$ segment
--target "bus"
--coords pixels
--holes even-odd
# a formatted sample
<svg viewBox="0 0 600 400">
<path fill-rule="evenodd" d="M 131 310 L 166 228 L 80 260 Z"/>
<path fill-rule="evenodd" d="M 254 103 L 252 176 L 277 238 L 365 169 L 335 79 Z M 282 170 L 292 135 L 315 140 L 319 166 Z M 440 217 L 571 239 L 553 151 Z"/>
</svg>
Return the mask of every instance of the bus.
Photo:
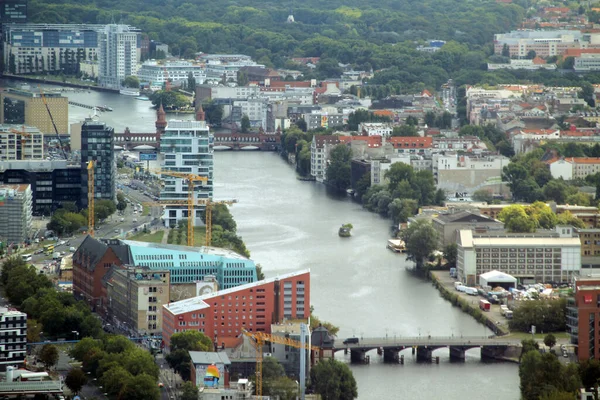
<svg viewBox="0 0 600 400">
<path fill-rule="evenodd" d="M 47 254 L 52 254 L 54 250 L 54 244 L 49 244 L 44 246 L 44 253 Z"/>
<path fill-rule="evenodd" d="M 32 260 L 32 254 L 25 254 L 21 256 L 23 261 L 27 262 Z"/>
</svg>

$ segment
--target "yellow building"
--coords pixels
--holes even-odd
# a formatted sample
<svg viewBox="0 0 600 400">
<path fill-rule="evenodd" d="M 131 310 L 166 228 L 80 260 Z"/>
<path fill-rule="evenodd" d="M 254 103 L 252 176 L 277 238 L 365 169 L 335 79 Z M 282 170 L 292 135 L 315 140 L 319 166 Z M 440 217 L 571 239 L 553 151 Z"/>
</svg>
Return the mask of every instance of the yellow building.
<svg viewBox="0 0 600 400">
<path fill-rule="evenodd" d="M 41 96 L 39 92 L 35 92 L 13 89 L 8 89 L 0 93 L 0 123 L 5 124 L 12 124 L 32 126 L 38 128 L 42 133 L 49 134 L 56 134 L 51 119 Z M 63 134 L 68 133 L 68 98 L 55 93 L 45 93 L 47 103 L 59 133 Z"/>
</svg>

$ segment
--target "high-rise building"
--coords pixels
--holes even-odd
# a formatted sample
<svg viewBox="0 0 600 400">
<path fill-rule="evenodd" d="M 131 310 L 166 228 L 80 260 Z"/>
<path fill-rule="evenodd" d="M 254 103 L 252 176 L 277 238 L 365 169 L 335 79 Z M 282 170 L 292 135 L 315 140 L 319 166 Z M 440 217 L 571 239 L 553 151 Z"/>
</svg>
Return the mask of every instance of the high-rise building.
<svg viewBox="0 0 600 400">
<path fill-rule="evenodd" d="M 66 160 L 55 160 L 49 161 L 45 160 L 25 161 L 19 160 L 15 161 L 0 161 L 0 184 L 30 184 L 32 193 L 32 206 L 34 215 L 49 215 L 66 202 L 74 203 L 81 208 L 81 176 L 80 165 L 68 165 Z"/>
<path fill-rule="evenodd" d="M 160 139 L 161 169 L 198 175 L 208 178 L 206 182 L 198 181 L 194 182 L 194 199 L 209 199 L 213 197 L 213 135 L 204 121 L 192 121 L 170 120 Z M 185 179 L 166 175 L 162 175 L 164 186 L 160 194 L 160 201 L 179 200 L 188 200 L 188 185 Z M 165 225 L 171 227 L 176 226 L 179 220 L 187 219 L 188 215 L 187 205 L 177 206 L 166 206 L 164 217 Z M 195 225 L 201 225 L 202 207 L 195 207 Z"/>
<path fill-rule="evenodd" d="M 28 91 L 9 88 L 0 93 L 0 124 L 7 124 L 24 125 L 39 129 L 42 133 L 49 134 L 56 134 L 49 114 L 39 91 Z M 56 93 L 45 93 L 44 95 L 59 133 L 63 134 L 68 132 L 68 98 Z"/>
<path fill-rule="evenodd" d="M 0 310 L 0 369 L 6 370 L 6 366 L 23 365 L 26 357 L 27 343 L 27 314 L 16 310 L 11 310 L 2 307 Z"/>
<path fill-rule="evenodd" d="M 13 125 L 14 126 L 0 125 L 0 161 L 29 160 L 44 160 L 44 135 L 37 128 Z"/>
<path fill-rule="evenodd" d="M 101 122 L 94 121 L 90 119 L 86 119 L 81 128 L 81 201 L 82 207 L 87 207 L 88 185 L 88 176 L 87 165 L 89 161 L 94 161 L 94 191 L 96 199 L 105 199 L 114 200 L 115 196 L 115 177 L 116 166 L 114 158 L 114 129 Z"/>
<path fill-rule="evenodd" d="M 590 359 L 600 359 L 600 332 L 598 320 L 600 319 L 600 279 L 590 278 L 577 278 L 574 285 L 575 289 L 574 297 L 569 299 L 567 303 L 567 325 L 571 338 L 571 343 L 576 345 L 575 349 L 579 361 Z"/>
<path fill-rule="evenodd" d="M 21 243 L 28 239 L 31 233 L 32 221 L 32 196 L 30 184 L 21 184 L 19 185 L 0 185 L 0 225 L 2 228 L 0 231 L 0 240 L 7 243 Z"/>
<path fill-rule="evenodd" d="M 111 24 L 105 26 L 100 35 L 99 48 L 99 81 L 101 86 L 119 89 L 122 81 L 128 76 L 137 75 L 138 63 L 140 56 L 138 52 L 140 37 L 140 31 L 127 25 L 121 25 Z"/>
</svg>

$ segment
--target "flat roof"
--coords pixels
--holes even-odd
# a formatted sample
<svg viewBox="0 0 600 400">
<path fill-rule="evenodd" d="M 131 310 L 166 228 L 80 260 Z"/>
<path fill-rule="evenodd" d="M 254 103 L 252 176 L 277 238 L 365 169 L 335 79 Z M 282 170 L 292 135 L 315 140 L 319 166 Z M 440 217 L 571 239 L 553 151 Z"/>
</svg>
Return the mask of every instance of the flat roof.
<svg viewBox="0 0 600 400">
<path fill-rule="evenodd" d="M 260 286 L 274 282 L 279 280 L 283 280 L 301 275 L 303 274 L 310 273 L 310 269 L 306 269 L 278 276 L 259 281 L 242 285 L 208 294 L 163 305 L 163 307 L 175 315 L 183 314 L 188 312 L 201 310 L 209 307 L 209 305 L 204 301 L 210 299 L 217 297 Z"/>
<path fill-rule="evenodd" d="M 493 237 L 489 238 L 473 238 L 472 242 L 474 246 L 535 246 L 555 246 L 559 245 L 564 246 L 564 245 L 571 246 L 581 246 L 580 239 L 576 237 L 567 238 L 553 237 L 526 237 L 522 238 L 516 237 Z"/>
<path fill-rule="evenodd" d="M 151 255 L 169 253 L 179 253 L 188 255 L 187 259 L 181 261 L 196 261 L 205 260 L 200 258 L 200 256 L 204 256 L 225 257 L 230 259 L 245 260 L 249 260 L 248 258 L 244 257 L 233 251 L 228 249 L 205 246 L 197 247 L 178 245 L 155 243 L 143 242 L 127 240 L 121 240 L 120 242 L 128 246 L 133 257 L 141 255 Z M 190 254 L 195 255 L 195 258 L 189 258 Z"/>
</svg>

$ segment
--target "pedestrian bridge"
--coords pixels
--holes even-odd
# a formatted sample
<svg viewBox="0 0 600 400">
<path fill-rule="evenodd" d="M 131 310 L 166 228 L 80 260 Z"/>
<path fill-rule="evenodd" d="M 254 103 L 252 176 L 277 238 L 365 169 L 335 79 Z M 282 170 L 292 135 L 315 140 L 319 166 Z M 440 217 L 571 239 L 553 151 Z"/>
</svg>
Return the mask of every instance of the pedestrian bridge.
<svg viewBox="0 0 600 400">
<path fill-rule="evenodd" d="M 365 363 L 369 361 L 366 352 L 377 349 L 378 353 L 383 355 L 384 361 L 389 362 L 399 362 L 404 359 L 400 354 L 403 350 L 411 349 L 412 354 L 416 354 L 417 361 L 432 361 L 433 351 L 443 348 L 449 349 L 451 359 L 464 360 L 466 351 L 475 348 L 481 348 L 481 358 L 502 359 L 513 358 L 518 352 L 520 355 L 521 340 L 493 336 L 489 337 L 472 337 L 460 336 L 442 337 L 421 336 L 417 337 L 394 337 L 372 338 L 360 338 L 358 343 L 343 344 L 341 340 L 335 340 L 334 351 L 350 352 L 352 362 L 358 362 Z"/>
</svg>

